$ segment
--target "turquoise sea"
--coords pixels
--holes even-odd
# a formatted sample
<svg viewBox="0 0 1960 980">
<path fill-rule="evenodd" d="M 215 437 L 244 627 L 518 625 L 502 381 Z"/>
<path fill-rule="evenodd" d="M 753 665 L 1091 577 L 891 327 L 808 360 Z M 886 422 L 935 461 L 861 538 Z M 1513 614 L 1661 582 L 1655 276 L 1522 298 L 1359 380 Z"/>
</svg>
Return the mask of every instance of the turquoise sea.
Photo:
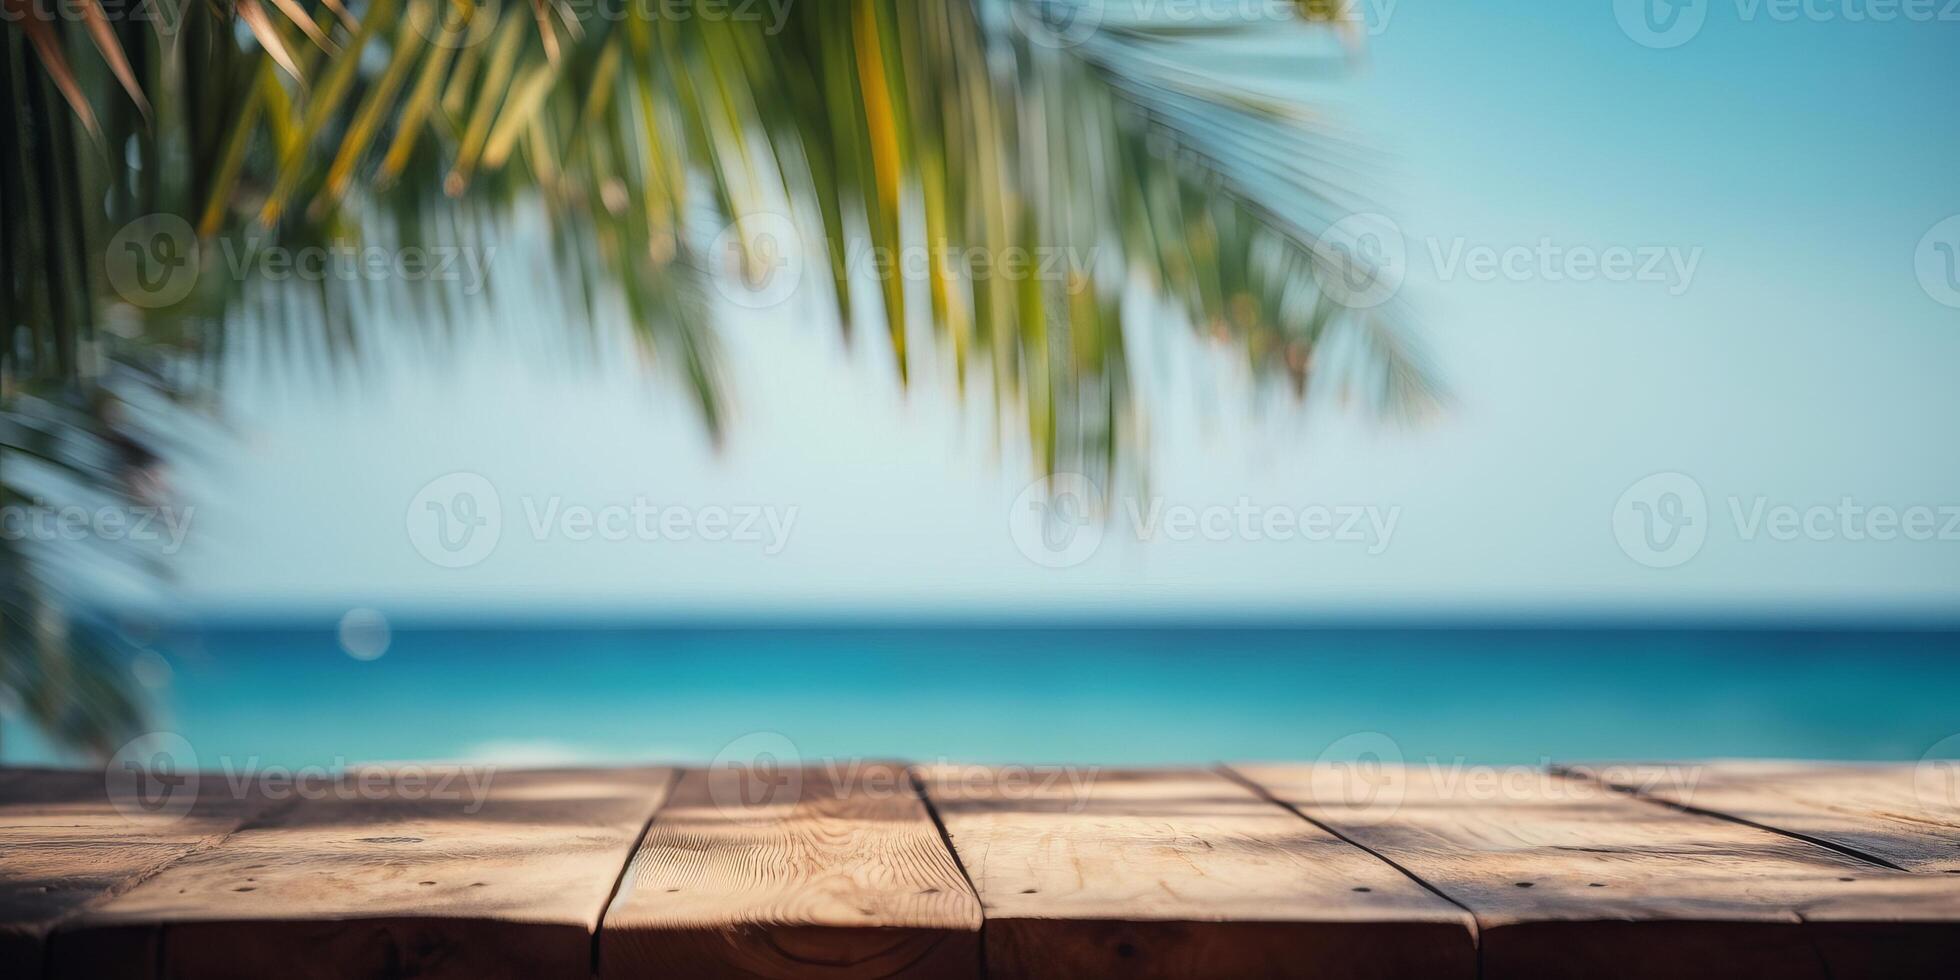
<svg viewBox="0 0 1960 980">
<path fill-rule="evenodd" d="M 810 761 L 830 756 L 1126 764 L 1313 758 L 1345 746 L 1421 759 L 1498 763 L 1646 758 L 1785 757 L 1916 760 L 1960 730 L 1960 632 L 1731 628 L 1270 628 L 957 625 L 565 628 L 543 625 L 460 628 L 455 624 L 395 627 L 384 654 L 370 661 L 349 656 L 331 625 L 227 624 L 175 632 L 154 641 L 168 671 L 150 670 L 161 706 L 159 726 L 187 738 L 202 764 L 319 765 L 382 760 L 469 759 L 515 764 L 706 761 L 754 732 Z M 8 762 L 47 756 L 29 732 L 8 732 Z"/>
</svg>

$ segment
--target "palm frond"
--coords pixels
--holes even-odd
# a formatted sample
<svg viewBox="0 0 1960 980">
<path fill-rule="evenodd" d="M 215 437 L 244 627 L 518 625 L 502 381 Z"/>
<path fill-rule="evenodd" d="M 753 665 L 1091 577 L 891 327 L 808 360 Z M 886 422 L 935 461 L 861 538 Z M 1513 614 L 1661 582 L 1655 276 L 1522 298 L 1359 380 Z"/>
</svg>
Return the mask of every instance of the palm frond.
<svg viewBox="0 0 1960 980">
<path fill-rule="evenodd" d="M 375 358 L 367 312 L 382 303 L 416 304 L 428 314 L 404 317 L 440 344 L 481 318 L 484 298 L 333 283 L 271 284 L 212 274 L 170 307 L 137 311 L 101 288 L 106 235 L 143 214 L 192 218 L 208 264 L 230 243 L 318 244 L 352 240 L 469 245 L 527 208 L 547 213 L 565 322 L 591 329 L 621 320 L 638 356 L 686 386 L 712 439 L 726 432 L 728 403 L 710 284 L 730 258 L 703 250 L 723 224 L 744 230 L 786 200 L 799 221 L 847 341 L 863 316 L 904 384 L 946 374 L 963 394 L 983 386 L 1002 435 L 1024 442 L 1035 467 L 1107 477 L 1141 469 L 1130 284 L 1141 278 L 1195 330 L 1241 353 L 1252 372 L 1303 396 L 1329 382 L 1396 416 L 1427 414 L 1442 396 L 1397 305 L 1366 306 L 1323 284 L 1353 260 L 1321 243 L 1344 216 L 1365 210 L 1376 161 L 1317 107 L 1311 92 L 1271 80 L 1338 78 L 1356 41 L 1347 0 L 1274 0 L 1254 22 L 1176 20 L 1118 0 L 834 0 L 794 5 L 780 34 L 724 17 L 677 17 L 628 4 L 619 19 L 584 23 L 550 0 L 498 6 L 459 0 L 279 0 L 190 4 L 168 41 L 119 35 L 97 0 L 84 0 L 79 31 L 30 14 L 30 0 L 3 0 L 22 28 L 0 42 L 0 86 L 14 143 L 0 152 L 0 325 L 20 341 L 0 348 L 0 492 L 26 494 L 20 472 L 59 472 L 66 494 L 124 494 L 113 412 L 94 431 L 64 406 L 93 403 L 119 365 L 164 361 L 170 389 L 211 391 L 236 351 L 333 375 Z M 72 743 L 101 748 L 141 705 L 116 682 L 113 645 L 54 583 L 67 556 L 0 548 L 0 597 L 8 616 L 0 682 Z M 1068 3 L 1092 4 L 1099 24 L 1059 46 L 1027 28 Z M 900 267 L 867 282 L 855 258 L 925 254 L 918 284 Z M 1040 269 L 1007 270 L 1014 256 L 1063 258 Z M 102 58 L 73 62 L 85 40 Z M 984 255 L 988 269 L 948 257 Z"/>
</svg>

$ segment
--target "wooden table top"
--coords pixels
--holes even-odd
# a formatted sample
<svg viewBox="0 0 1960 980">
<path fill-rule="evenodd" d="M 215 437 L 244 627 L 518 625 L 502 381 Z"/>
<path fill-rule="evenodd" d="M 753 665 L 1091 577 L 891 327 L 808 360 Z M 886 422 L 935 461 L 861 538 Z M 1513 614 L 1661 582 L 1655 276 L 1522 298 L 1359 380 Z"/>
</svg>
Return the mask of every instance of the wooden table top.
<svg viewBox="0 0 1960 980">
<path fill-rule="evenodd" d="M 1248 764 L 1199 769 L 933 765 L 846 760 L 790 768 L 524 770 L 482 766 L 400 766 L 337 771 L 175 774 L 168 782 L 97 771 L 0 770 L 0 977 L 514 977 L 1311 977 L 1318 978 L 1755 977 L 1960 977 L 1960 765 L 1740 762 L 1534 767 Z"/>
</svg>

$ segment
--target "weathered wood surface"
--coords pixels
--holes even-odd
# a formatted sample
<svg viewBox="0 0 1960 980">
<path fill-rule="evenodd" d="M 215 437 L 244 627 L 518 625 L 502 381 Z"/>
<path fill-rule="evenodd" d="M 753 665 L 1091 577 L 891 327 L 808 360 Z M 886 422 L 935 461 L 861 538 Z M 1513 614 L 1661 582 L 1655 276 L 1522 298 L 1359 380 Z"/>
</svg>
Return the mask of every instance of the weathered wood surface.
<svg viewBox="0 0 1960 980">
<path fill-rule="evenodd" d="M 944 767 L 923 769 L 919 775 L 986 910 L 988 969 L 1002 977 L 1189 976 L 1348 977 L 1474 977 L 1475 959 L 1468 915 L 1385 864 L 1214 772 Z"/>
<path fill-rule="evenodd" d="M 163 793 L 176 787 L 112 786 L 101 771 L 11 771 L 0 773 L 0 962 L 6 975 L 35 976 L 40 972 L 47 933 L 94 903 L 121 893 L 186 855 L 220 841 L 253 813 L 256 801 L 202 794 L 187 808 L 188 797 L 172 801 Z M 157 790 L 146 798 L 137 795 L 145 788 Z"/>
<path fill-rule="evenodd" d="M 94 907 L 54 935 L 49 953 L 58 974 L 75 976 L 239 978 L 298 977 L 585 978 L 591 974 L 591 936 L 631 850 L 672 782 L 671 769 L 532 771 L 425 767 L 413 770 L 373 770 L 290 790 L 264 786 L 265 795 L 286 796 L 285 805 L 244 826 L 218 846 L 185 857 L 135 887 Z"/>
<path fill-rule="evenodd" d="M 1697 977 L 1950 977 L 1960 957 L 1960 888 L 1949 878 L 1902 873 L 1765 830 L 1642 801 L 1592 781 L 1537 771 L 1439 765 L 1377 768 L 1241 766 L 1244 776 L 1309 817 L 1406 870 L 1476 914 L 1484 976 Z"/>
<path fill-rule="evenodd" d="M 978 976 L 981 909 L 902 766 L 865 762 L 780 771 L 765 767 L 724 767 L 686 772 L 638 850 L 605 917 L 599 948 L 600 976 L 607 978 L 674 977 L 949 977 Z"/>
<path fill-rule="evenodd" d="M 1764 977 L 1844 980 L 1960 976 L 1960 834 L 1937 767 L 1730 763 L 1547 771 L 1466 767 L 1245 766 L 1214 772 L 840 764 L 793 770 L 495 772 L 491 781 L 436 786 L 344 777 L 305 792 L 205 772 L 189 797 L 103 772 L 0 770 L 0 978 L 135 977 L 639 977 L 1085 976 L 1192 977 Z"/>
<path fill-rule="evenodd" d="M 1690 808 L 1717 813 L 1863 855 L 1908 871 L 1960 875 L 1960 760 L 1930 760 L 1917 764 L 1861 765 L 1763 761 L 1724 761 L 1692 766 L 1692 778 L 1664 778 L 1670 766 L 1657 764 L 1568 767 L 1565 771 L 1583 778 L 1596 778 L 1625 791 Z"/>
</svg>

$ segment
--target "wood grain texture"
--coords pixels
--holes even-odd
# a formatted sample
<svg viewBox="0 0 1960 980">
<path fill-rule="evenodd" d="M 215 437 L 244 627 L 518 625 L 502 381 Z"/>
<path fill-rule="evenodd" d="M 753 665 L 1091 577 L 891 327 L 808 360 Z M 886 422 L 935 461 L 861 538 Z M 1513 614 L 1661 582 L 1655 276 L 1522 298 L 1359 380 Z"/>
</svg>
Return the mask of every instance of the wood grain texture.
<svg viewBox="0 0 1960 980">
<path fill-rule="evenodd" d="M 296 794 L 286 808 L 253 822 L 216 847 L 187 857 L 56 933 L 49 951 L 57 975 L 210 978 L 302 977 L 585 978 L 591 971 L 591 934 L 639 835 L 672 782 L 671 770 L 539 771 L 424 767 L 369 771 Z"/>
<path fill-rule="evenodd" d="M 1020 768 L 934 767 L 918 775 L 984 905 L 989 973 L 1001 977 L 1401 977 L 1471 977 L 1475 964 L 1469 917 L 1390 867 L 1216 773 L 1201 771 L 1028 770 Z"/>
<path fill-rule="evenodd" d="M 1946 852 L 1954 824 L 1933 769 L 1835 766 L 1791 763 L 1625 767 L 1580 775 L 1454 767 L 1241 767 L 1258 790 L 1215 773 L 940 767 L 919 771 L 965 872 L 900 766 L 847 763 L 783 773 L 632 771 L 493 773 L 479 807 L 471 784 L 411 787 L 382 777 L 368 794 L 278 795 L 206 772 L 188 808 L 148 806 L 99 772 L 0 770 L 0 977 L 588 977 L 596 964 L 605 977 L 757 977 L 966 976 L 1048 976 L 1605 977 L 1950 978 L 1960 960 L 1960 881 Z"/>
<path fill-rule="evenodd" d="M 1568 767 L 1569 774 L 1598 780 L 1636 795 L 1714 812 L 1867 855 L 1916 873 L 1960 875 L 1960 761 L 1931 760 L 1918 764 L 1861 765 L 1763 761 L 1721 761 L 1687 767 L 1653 764 Z"/>
<path fill-rule="evenodd" d="M 47 933 L 91 905 L 129 888 L 186 854 L 219 841 L 253 814 L 258 802 L 214 793 L 198 793 L 189 809 L 153 806 L 166 798 L 152 795 L 149 808 L 119 785 L 114 794 L 102 771 L 10 770 L 0 773 L 0 961 L 23 976 L 39 975 Z"/>
<path fill-rule="evenodd" d="M 605 917 L 599 945 L 599 975 L 610 980 L 645 977 L 956 977 L 978 975 L 980 908 L 924 806 L 899 765 L 843 762 L 837 766 L 775 772 L 731 767 L 687 771 L 650 829 Z"/>
<path fill-rule="evenodd" d="M 1485 978 L 1560 976 L 1619 977 L 1947 977 L 1960 952 L 1960 891 L 1950 879 L 1892 871 L 1774 833 L 1648 803 L 1591 782 L 1525 769 L 1496 770 L 1438 765 L 1378 768 L 1247 766 L 1238 770 L 1274 796 L 1406 869 L 1477 914 Z"/>
</svg>

